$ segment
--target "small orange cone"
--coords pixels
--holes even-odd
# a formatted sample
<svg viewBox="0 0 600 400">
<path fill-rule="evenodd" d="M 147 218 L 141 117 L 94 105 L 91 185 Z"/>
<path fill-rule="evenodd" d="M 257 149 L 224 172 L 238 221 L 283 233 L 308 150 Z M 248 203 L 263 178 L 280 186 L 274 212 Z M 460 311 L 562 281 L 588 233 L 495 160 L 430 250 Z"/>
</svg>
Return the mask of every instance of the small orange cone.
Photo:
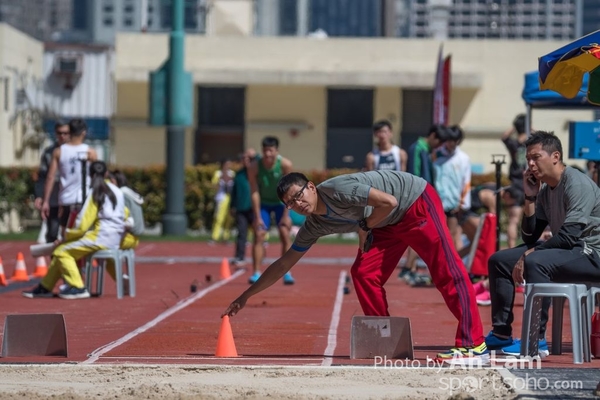
<svg viewBox="0 0 600 400">
<path fill-rule="evenodd" d="M 231 273 L 228 259 L 224 257 L 221 264 L 220 273 L 222 279 L 226 279 L 230 277 L 231 275 Z"/>
<path fill-rule="evenodd" d="M 0 260 L 0 285 L 5 286 L 7 286 L 8 285 L 6 277 L 4 271 L 1 257 Z"/>
<path fill-rule="evenodd" d="M 231 327 L 229 319 L 229 316 L 225 315 L 222 319 L 221 326 L 219 334 L 217 341 L 217 346 L 215 356 L 218 357 L 238 357 L 238 355 L 234 341 Z"/>
<path fill-rule="evenodd" d="M 43 278 L 47 273 L 48 269 L 46 261 L 46 258 L 43 256 L 41 256 L 36 258 L 36 268 L 33 275 L 36 277 Z"/>
<path fill-rule="evenodd" d="M 14 271 L 13 270 L 13 275 L 11 279 L 13 281 L 18 281 L 25 282 L 29 281 L 29 278 L 27 272 L 24 258 L 23 253 L 19 252 L 17 256 L 17 259 Z"/>
</svg>

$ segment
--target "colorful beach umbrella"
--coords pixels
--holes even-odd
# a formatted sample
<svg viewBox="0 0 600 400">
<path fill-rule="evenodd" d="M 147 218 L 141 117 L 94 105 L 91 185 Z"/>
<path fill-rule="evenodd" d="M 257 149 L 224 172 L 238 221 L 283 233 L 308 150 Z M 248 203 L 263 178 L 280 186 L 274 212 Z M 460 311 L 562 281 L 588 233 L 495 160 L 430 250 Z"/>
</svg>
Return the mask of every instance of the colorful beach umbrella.
<svg viewBox="0 0 600 400">
<path fill-rule="evenodd" d="M 589 102 L 600 106 L 600 29 L 539 58 L 539 71 L 540 89 L 544 90 L 548 89 L 559 93 L 563 96 L 570 99 L 575 98 L 581 89 L 584 75 L 589 73 L 589 82 L 587 96 Z"/>
</svg>

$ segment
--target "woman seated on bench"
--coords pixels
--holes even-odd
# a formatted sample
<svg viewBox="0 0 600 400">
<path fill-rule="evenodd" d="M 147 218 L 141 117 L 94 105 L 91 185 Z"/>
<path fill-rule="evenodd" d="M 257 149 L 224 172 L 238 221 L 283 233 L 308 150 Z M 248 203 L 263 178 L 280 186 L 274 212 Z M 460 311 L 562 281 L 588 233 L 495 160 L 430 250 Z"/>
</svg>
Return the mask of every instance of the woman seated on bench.
<svg viewBox="0 0 600 400">
<path fill-rule="evenodd" d="M 59 291 L 58 296 L 65 299 L 79 299 L 91 297 L 83 281 L 77 265 L 77 261 L 100 250 L 119 248 L 125 232 L 126 208 L 122 191 L 116 186 L 105 180 L 107 173 L 106 163 L 99 161 L 91 162 L 89 171 L 91 179 L 92 193 L 87 197 L 82 209 L 78 215 L 74 227 L 66 231 L 64 244 L 56 240 L 57 248 L 53 251 L 51 263 L 46 276 L 42 279 L 41 283 L 32 289 L 22 292 L 22 296 L 30 298 L 45 297 L 53 297 L 53 290 L 58 280 L 62 277 L 67 285 Z"/>
</svg>

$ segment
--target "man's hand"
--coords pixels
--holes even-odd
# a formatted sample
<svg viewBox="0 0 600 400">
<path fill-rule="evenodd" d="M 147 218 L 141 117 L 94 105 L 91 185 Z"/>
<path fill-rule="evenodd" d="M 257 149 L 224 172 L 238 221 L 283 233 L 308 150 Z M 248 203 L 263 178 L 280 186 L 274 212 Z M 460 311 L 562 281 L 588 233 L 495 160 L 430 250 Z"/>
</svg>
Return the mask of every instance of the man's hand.
<svg viewBox="0 0 600 400">
<path fill-rule="evenodd" d="M 36 197 L 34 201 L 34 205 L 36 209 L 41 210 L 43 203 L 43 199 L 40 197 Z"/>
<path fill-rule="evenodd" d="M 515 266 L 512 273 L 513 281 L 517 284 L 521 285 L 524 281 L 524 257 L 526 256 L 521 256 L 515 265 Z"/>
<path fill-rule="evenodd" d="M 526 196 L 536 196 L 540 190 L 541 182 L 533 175 L 529 169 L 528 169 L 523 172 L 523 178 L 524 192 Z M 535 185 L 531 182 L 535 180 Z"/>
<path fill-rule="evenodd" d="M 359 248 L 364 252 L 368 252 L 372 244 L 373 239 L 372 232 L 370 231 L 365 231 L 361 229 L 358 231 L 359 241 Z"/>
<path fill-rule="evenodd" d="M 232 302 L 221 316 L 222 318 L 226 315 L 230 316 L 231 317 L 237 314 L 245 305 L 247 301 L 247 299 L 242 295 Z"/>
<path fill-rule="evenodd" d="M 45 220 L 48 218 L 50 210 L 49 203 L 45 201 L 44 201 L 41 208 L 41 215 L 43 220 Z"/>
<path fill-rule="evenodd" d="M 264 222 L 262 218 L 260 217 L 255 217 L 253 223 L 254 227 L 256 230 L 257 231 L 262 230 L 266 230 L 266 227 Z"/>
<path fill-rule="evenodd" d="M 513 270 L 512 275 L 513 279 L 516 284 L 520 284 L 524 283 L 524 269 L 525 257 L 526 257 L 530 254 L 535 251 L 535 248 L 531 248 L 525 251 L 525 252 L 519 259 L 515 265 L 515 267 Z"/>
</svg>

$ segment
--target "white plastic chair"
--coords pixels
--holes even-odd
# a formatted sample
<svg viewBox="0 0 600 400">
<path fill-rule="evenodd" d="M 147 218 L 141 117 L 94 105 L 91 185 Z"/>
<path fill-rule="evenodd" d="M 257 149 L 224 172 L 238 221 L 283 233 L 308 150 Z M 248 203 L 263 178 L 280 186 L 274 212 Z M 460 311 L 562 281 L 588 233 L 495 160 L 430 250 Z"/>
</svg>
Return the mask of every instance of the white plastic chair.
<svg viewBox="0 0 600 400">
<path fill-rule="evenodd" d="M 135 253 L 133 249 L 124 250 L 118 249 L 109 249 L 105 250 L 100 250 L 91 255 L 87 261 L 85 273 L 86 279 L 86 286 L 91 294 L 92 290 L 91 291 L 93 269 L 92 260 L 98 260 L 98 266 L 96 269 L 96 291 L 95 295 L 101 295 L 103 291 L 104 281 L 104 272 L 106 260 L 113 260 L 115 267 L 115 275 L 117 287 L 117 298 L 120 299 L 124 296 L 123 267 L 123 259 L 126 262 L 129 279 L 129 296 L 134 298 L 136 293 L 135 272 Z"/>
</svg>

